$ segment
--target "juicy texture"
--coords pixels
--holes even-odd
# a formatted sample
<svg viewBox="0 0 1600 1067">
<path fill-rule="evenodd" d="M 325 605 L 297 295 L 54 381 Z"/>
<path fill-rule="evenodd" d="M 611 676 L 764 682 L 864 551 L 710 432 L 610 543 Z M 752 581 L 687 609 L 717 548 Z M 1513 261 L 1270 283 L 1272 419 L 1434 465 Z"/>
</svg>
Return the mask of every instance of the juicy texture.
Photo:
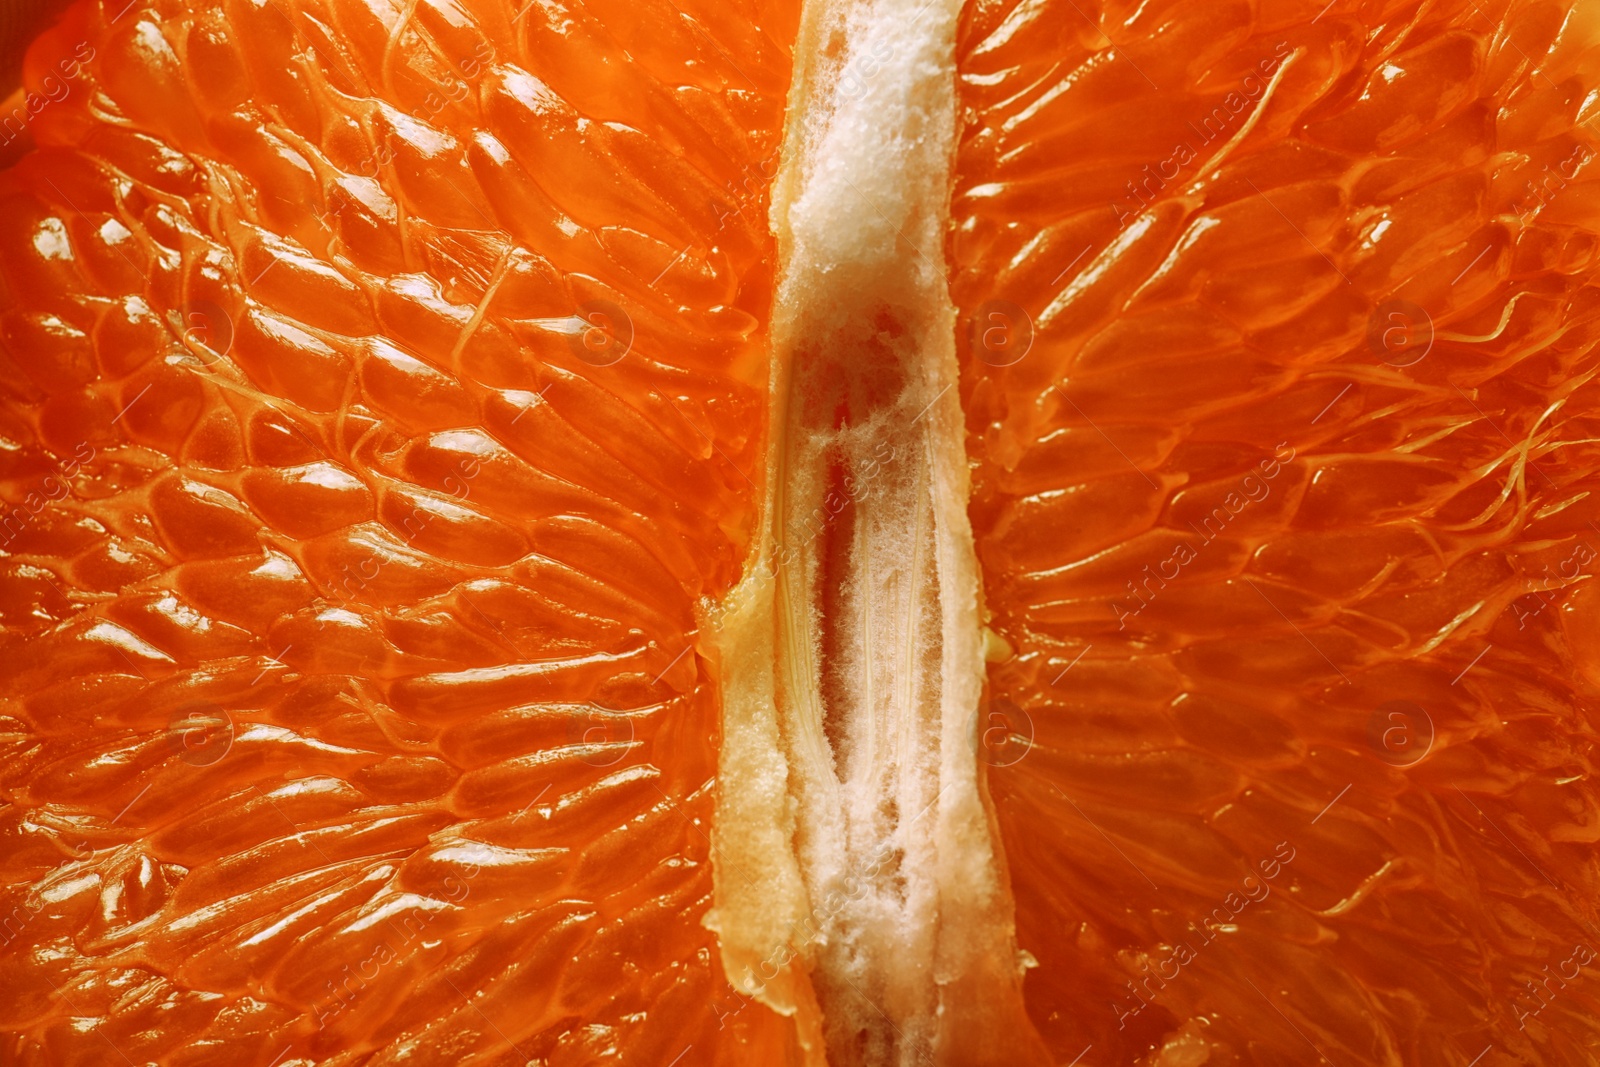
<svg viewBox="0 0 1600 1067">
<path fill-rule="evenodd" d="M 796 5 L 305 0 L 109 3 L 83 6 L 29 55 L 31 155 L 0 177 L 0 745 L 0 1062 L 220 1064 L 781 1062 L 799 1053 L 787 1026 L 729 987 L 705 918 L 718 709 L 694 643 L 694 605 L 737 580 L 759 497 L 773 247 L 765 229 Z M 1597 28 L 1592 3 L 980 0 L 965 7 L 957 51 L 963 117 L 951 240 L 978 551 L 997 640 L 985 723 L 1036 736 L 986 755 L 1030 970 L 1027 1010 L 1061 1064 L 1583 1064 L 1594 1060 L 1597 871 L 1593 711 L 1600 675 L 1594 396 Z"/>
<path fill-rule="evenodd" d="M 76 55 L 69 91 L 30 119 L 36 150 L 0 178 L 4 361 L 0 371 L 0 743 L 0 1061 L 200 1064 L 669 1062 L 691 1044 L 716 1063 L 777 1062 L 790 1038 L 731 992 L 703 927 L 717 706 L 695 655 L 693 605 L 738 577 L 765 381 L 761 327 L 771 283 L 762 171 L 777 145 L 793 27 L 785 5 L 305 0 L 211 4 L 84 4 L 29 54 L 31 80 Z"/>
<path fill-rule="evenodd" d="M 977 468 L 973 517 L 996 626 L 1017 652 L 991 675 L 996 695 L 1031 715 L 1033 750 L 991 777 L 1017 899 L 1019 942 L 1040 959 L 1026 986 L 1030 1011 L 1061 1062 L 1178 1064 L 1585 1064 L 1600 1040 L 1598 988 L 1575 945 L 1598 949 L 1595 614 L 1597 257 L 1597 9 L 1582 3 L 1072 3 L 1045 0 L 969 7 L 959 55 L 969 122 L 958 159 L 952 285 L 958 308 L 1002 315 L 979 328 L 1032 329 L 1032 350 L 1008 367 L 982 335 L 967 350 L 963 395 Z"/>
</svg>

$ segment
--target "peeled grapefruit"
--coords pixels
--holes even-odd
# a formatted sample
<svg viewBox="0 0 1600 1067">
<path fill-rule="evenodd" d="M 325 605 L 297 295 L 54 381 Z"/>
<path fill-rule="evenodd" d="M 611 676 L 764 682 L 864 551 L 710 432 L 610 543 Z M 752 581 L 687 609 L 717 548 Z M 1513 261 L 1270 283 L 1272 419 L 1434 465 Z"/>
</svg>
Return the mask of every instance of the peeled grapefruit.
<svg viewBox="0 0 1600 1067">
<path fill-rule="evenodd" d="M 405 0 L 79 0 L 41 33 L 31 12 L 8 33 L 31 41 L 0 129 L 0 1064 L 697 1064 L 1587 1065 L 1600 1057 L 1600 799 L 1591 775 L 1600 677 L 1596 399 L 1600 9 L 1578 0 L 1416 3 L 848 0 L 718 3 Z"/>
</svg>

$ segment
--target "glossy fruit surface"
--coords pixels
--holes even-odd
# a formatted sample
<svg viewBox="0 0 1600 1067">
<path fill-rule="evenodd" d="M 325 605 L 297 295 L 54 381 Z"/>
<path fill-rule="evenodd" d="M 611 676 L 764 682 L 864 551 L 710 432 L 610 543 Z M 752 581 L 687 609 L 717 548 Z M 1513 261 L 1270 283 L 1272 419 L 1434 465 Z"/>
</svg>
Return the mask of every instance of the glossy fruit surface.
<svg viewBox="0 0 1600 1067">
<path fill-rule="evenodd" d="M 527 3 L 110 0 L 76 5 L 30 49 L 0 177 L 0 1064 L 776 1064 L 795 1054 L 788 1023 L 729 987 L 707 929 L 719 697 L 699 649 L 697 608 L 737 582 L 757 519 L 775 247 L 766 217 L 800 12 L 798 3 Z M 1600 1054 L 1600 800 L 1592 780 L 1600 656 L 1596 385 L 1600 9 L 1584 3 L 1003 2 L 969 4 L 957 43 L 962 130 L 948 246 L 986 607 L 1007 654 L 992 666 L 980 736 L 1030 970 L 1023 992 L 1032 1021 L 1060 1064 L 1587 1064 Z"/>
<path fill-rule="evenodd" d="M 1028 5 L 970 9 L 961 66 L 973 112 L 957 168 L 954 296 L 978 318 L 964 397 L 978 470 L 973 512 L 995 625 L 1018 653 L 991 673 L 995 710 L 1034 732 L 1033 750 L 989 779 L 1006 835 L 1021 941 L 1041 960 L 1029 983 L 1029 1006 L 1064 1062 L 1092 1044 L 1083 1062 L 1431 1064 L 1588 1063 L 1600 1037 L 1587 957 L 1595 950 L 1594 644 L 1596 323 L 1596 11 L 1582 4 L 1236 4 L 1111 5 L 1047 20 Z"/>
<path fill-rule="evenodd" d="M 728 1064 L 763 1059 L 777 1029 L 726 991 L 703 913 L 716 703 L 692 653 L 694 604 L 737 576 L 763 372 L 758 333 L 770 274 L 758 179 L 780 127 L 788 14 L 708 6 L 690 14 L 628 2 L 578 12 L 444 4 L 80 5 L 29 53 L 30 73 L 67 87 L 29 122 L 36 147 L 0 178 L 5 287 L 4 758 L 7 944 L 0 962 L 0 1061 L 97 1063 L 113 1047 L 137 1063 L 380 1063 L 667 1062 L 689 1043 Z"/>
</svg>

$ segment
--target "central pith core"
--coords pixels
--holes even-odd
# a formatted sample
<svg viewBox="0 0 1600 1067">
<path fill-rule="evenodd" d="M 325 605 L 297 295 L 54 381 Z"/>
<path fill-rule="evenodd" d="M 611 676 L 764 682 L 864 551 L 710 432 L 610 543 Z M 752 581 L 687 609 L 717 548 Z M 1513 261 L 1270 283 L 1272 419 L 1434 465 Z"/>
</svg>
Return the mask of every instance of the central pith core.
<svg viewBox="0 0 1600 1067">
<path fill-rule="evenodd" d="M 797 1041 L 811 1064 L 1025 1064 L 1043 1057 L 1023 1012 L 1008 890 L 981 781 L 975 729 L 985 670 L 978 570 L 966 511 L 969 487 L 944 249 L 956 125 L 953 49 L 960 3 L 953 0 L 810 0 L 803 19 L 782 162 L 772 194 L 780 263 L 772 326 L 771 425 L 761 529 L 744 580 L 706 622 L 723 689 L 724 721 L 715 841 L 716 905 L 711 917 L 732 982 L 795 1020 Z"/>
</svg>

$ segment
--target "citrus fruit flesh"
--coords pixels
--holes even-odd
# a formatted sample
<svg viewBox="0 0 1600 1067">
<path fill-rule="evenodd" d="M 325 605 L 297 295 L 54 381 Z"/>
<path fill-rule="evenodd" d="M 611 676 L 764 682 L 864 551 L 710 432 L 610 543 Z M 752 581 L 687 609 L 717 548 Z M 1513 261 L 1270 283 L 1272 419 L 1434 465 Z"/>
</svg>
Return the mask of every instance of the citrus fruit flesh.
<svg viewBox="0 0 1600 1067">
<path fill-rule="evenodd" d="M 0 1063 L 229 1064 L 544 1063 L 1587 1064 L 1600 1043 L 1592 705 L 1600 682 L 1593 402 L 1600 14 L 1586 2 L 1374 3 L 528 3 L 111 0 L 76 5 L 28 51 L 13 162 L 1 175 L 0 553 Z"/>
<path fill-rule="evenodd" d="M 780 138 L 795 14 L 787 8 L 640 5 L 632 1 L 567 11 L 553 5 L 79 4 L 28 52 L 32 149 L 0 177 L 5 305 L 4 822 L 5 942 L 0 960 L 0 1062 L 218 1064 L 669 1062 L 691 1045 L 695 1062 L 781 1062 L 793 1041 L 777 1016 L 732 991 L 705 927 L 718 703 L 695 654 L 694 604 L 731 586 L 745 554 L 763 412 L 771 274 L 764 165 Z"/>
<path fill-rule="evenodd" d="M 969 332 L 961 391 L 975 465 L 972 515 L 992 622 L 1016 653 L 990 670 L 991 705 L 1034 738 L 1027 755 L 988 776 L 1016 897 L 1018 942 L 1039 959 L 1026 980 L 1028 1010 L 1060 1062 L 1186 1064 L 1582 1064 L 1597 1055 L 1596 866 L 1594 554 L 1600 543 L 1594 488 L 1597 14 L 1592 4 L 1111 4 L 970 6 L 957 50 L 968 119 L 957 159 L 950 254 L 954 302 L 995 334 Z M 1026 356 L 1006 346 L 1029 328 Z"/>
</svg>

